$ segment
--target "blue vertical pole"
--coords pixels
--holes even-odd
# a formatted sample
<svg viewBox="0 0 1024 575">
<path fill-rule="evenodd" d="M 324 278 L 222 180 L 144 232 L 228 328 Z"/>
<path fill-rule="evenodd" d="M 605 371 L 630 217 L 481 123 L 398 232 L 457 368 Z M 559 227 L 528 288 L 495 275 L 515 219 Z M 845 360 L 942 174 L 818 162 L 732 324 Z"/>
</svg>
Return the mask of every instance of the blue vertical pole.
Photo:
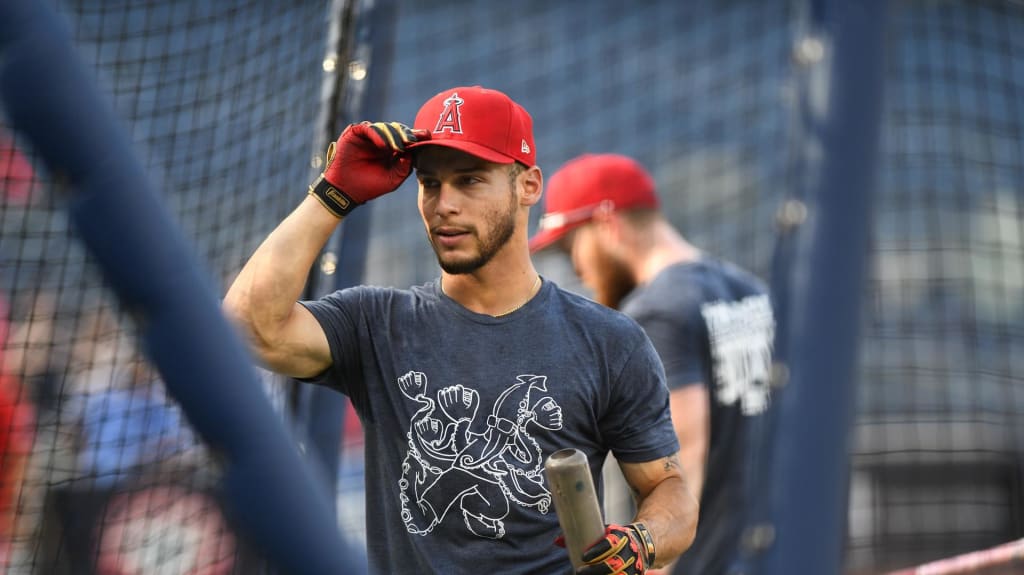
<svg viewBox="0 0 1024 575">
<path fill-rule="evenodd" d="M 310 175 L 311 180 L 319 174 L 326 159 L 324 154 L 329 142 L 336 138 L 342 121 L 340 107 L 351 76 L 347 65 L 351 55 L 353 10 L 360 0 L 331 0 L 329 10 L 326 60 L 334 61 L 334 66 L 325 66 L 319 115 L 315 126 L 317 131 L 313 143 L 315 157 L 314 170 Z M 344 423 L 345 398 L 335 391 L 314 386 L 298 384 L 294 409 L 296 430 L 303 438 L 307 453 L 322 469 L 326 488 L 335 494 L 337 487 L 341 430 Z M 302 299 L 314 300 L 336 289 L 334 278 L 339 265 L 335 248 L 343 229 L 347 229 L 350 223 L 347 217 L 320 254 L 319 265 L 312 268 Z M 362 263 L 344 261 L 339 268 L 354 273 L 362 275 Z M 336 515 L 336 506 L 332 506 L 330 511 Z"/>
<path fill-rule="evenodd" d="M 784 315 L 781 319 L 780 347 L 788 364 L 788 381 L 778 395 L 775 444 L 771 475 L 771 540 L 758 560 L 758 575 L 828 575 L 841 573 L 844 552 L 851 429 L 854 413 L 859 333 L 875 179 L 884 72 L 886 5 L 885 0 L 824 0 L 814 8 L 832 44 L 821 44 L 831 64 L 827 95 L 821 102 L 810 102 L 810 144 L 822 151 L 820 167 L 812 181 L 806 204 L 794 203 L 800 213 L 790 256 L 779 269 L 788 276 L 780 284 L 786 286 Z M 802 98 L 813 98 L 815 93 L 805 91 Z"/>
<path fill-rule="evenodd" d="M 365 119 L 378 119 L 384 108 L 392 55 L 393 34 L 396 11 L 395 0 L 353 0 L 351 38 L 339 37 L 338 42 L 350 42 L 350 48 L 343 53 L 349 62 L 339 62 L 334 68 L 349 76 L 343 81 L 334 81 L 341 93 L 332 94 L 327 105 L 331 115 L 320 120 L 324 131 L 317 148 L 322 152 L 326 147 L 328 139 L 333 140 L 348 123 Z M 371 202 L 348 216 L 325 247 L 320 261 L 336 262 L 336 265 L 321 265 L 312 275 L 306 297 L 314 299 L 337 290 L 362 284 L 369 241 L 369 226 L 372 207 Z M 300 424 L 304 427 L 310 451 L 323 466 L 333 489 L 338 478 L 341 436 L 348 399 L 335 391 L 317 386 L 304 386 L 299 392 L 300 401 L 298 411 Z M 366 73 L 348 74 L 350 61 L 355 69 Z"/>
</svg>

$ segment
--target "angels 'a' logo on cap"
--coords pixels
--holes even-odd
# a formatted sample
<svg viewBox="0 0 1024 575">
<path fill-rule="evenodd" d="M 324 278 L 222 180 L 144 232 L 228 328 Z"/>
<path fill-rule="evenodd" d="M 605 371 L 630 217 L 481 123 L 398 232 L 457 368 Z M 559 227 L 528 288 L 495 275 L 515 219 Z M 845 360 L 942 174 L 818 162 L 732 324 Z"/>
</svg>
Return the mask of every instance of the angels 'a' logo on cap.
<svg viewBox="0 0 1024 575">
<path fill-rule="evenodd" d="M 443 101 L 444 107 L 439 116 L 438 122 L 433 130 L 434 133 L 440 133 L 446 131 L 456 134 L 462 134 L 460 107 L 464 103 L 464 99 L 460 98 L 457 93 L 453 93 Z"/>
</svg>

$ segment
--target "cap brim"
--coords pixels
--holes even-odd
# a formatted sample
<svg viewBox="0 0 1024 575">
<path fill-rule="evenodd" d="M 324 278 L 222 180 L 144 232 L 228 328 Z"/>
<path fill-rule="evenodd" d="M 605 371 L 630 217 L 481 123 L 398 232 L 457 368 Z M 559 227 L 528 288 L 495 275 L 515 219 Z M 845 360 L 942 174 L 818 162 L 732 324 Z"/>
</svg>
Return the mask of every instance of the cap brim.
<svg viewBox="0 0 1024 575">
<path fill-rule="evenodd" d="M 490 162 L 502 164 L 510 164 L 516 161 L 513 157 L 503 154 L 492 149 L 476 143 L 463 140 L 447 139 L 432 139 L 412 143 L 406 146 L 407 150 L 430 145 L 446 147 L 459 150 Z"/>
<path fill-rule="evenodd" d="M 537 253 L 550 247 L 564 237 L 567 232 L 571 230 L 573 226 L 567 226 L 565 227 L 543 230 L 533 236 L 529 241 L 529 249 L 531 253 Z"/>
</svg>

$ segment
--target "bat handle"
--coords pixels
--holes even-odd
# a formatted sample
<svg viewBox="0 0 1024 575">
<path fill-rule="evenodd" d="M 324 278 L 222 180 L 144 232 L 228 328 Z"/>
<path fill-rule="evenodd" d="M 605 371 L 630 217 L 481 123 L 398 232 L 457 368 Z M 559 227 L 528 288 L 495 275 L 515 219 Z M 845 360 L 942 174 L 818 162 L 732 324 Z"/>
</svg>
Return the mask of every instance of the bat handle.
<svg viewBox="0 0 1024 575">
<path fill-rule="evenodd" d="M 604 537 L 604 521 L 587 458 L 582 451 L 575 449 L 562 449 L 550 455 L 545 463 L 545 469 L 568 553 L 575 569 L 583 565 L 582 555 L 585 550 Z"/>
</svg>

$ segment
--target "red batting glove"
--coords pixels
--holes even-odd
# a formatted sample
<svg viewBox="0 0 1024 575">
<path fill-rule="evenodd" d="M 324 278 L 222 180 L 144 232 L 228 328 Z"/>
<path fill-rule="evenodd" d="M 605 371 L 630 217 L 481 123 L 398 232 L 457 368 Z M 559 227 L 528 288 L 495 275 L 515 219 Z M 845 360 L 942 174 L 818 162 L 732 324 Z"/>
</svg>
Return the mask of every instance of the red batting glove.
<svg viewBox="0 0 1024 575">
<path fill-rule="evenodd" d="M 338 217 L 342 217 L 359 205 L 397 189 L 411 173 L 412 160 L 406 149 L 407 144 L 429 138 L 428 130 L 414 130 L 398 122 L 364 122 L 349 125 L 328 149 L 326 166 L 322 174 L 310 187 L 309 193 L 317 197 L 327 210 Z"/>
<path fill-rule="evenodd" d="M 584 565 L 577 570 L 577 575 L 640 575 L 647 572 L 654 560 L 654 549 L 653 540 L 643 523 L 635 523 L 626 526 L 611 524 L 606 526 L 605 537 L 584 551 L 582 558 Z"/>
</svg>

